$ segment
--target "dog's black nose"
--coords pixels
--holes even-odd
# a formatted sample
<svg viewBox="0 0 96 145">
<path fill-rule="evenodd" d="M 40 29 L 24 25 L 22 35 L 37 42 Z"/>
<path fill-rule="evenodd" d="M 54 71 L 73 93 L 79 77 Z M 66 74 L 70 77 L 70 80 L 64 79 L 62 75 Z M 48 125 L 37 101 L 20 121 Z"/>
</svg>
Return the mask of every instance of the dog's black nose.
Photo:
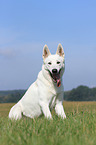
<svg viewBox="0 0 96 145">
<path fill-rule="evenodd" d="M 57 73 L 57 69 L 53 69 L 52 72 L 53 73 Z"/>
</svg>

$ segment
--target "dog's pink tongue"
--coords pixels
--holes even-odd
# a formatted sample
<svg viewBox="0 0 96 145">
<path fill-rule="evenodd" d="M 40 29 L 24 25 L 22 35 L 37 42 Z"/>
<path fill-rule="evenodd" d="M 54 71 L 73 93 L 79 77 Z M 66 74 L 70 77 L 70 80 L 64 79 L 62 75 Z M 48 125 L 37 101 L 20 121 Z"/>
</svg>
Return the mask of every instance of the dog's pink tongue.
<svg viewBox="0 0 96 145">
<path fill-rule="evenodd" d="M 57 81 L 57 87 L 60 87 L 61 85 L 61 80 L 59 78 Z"/>
</svg>

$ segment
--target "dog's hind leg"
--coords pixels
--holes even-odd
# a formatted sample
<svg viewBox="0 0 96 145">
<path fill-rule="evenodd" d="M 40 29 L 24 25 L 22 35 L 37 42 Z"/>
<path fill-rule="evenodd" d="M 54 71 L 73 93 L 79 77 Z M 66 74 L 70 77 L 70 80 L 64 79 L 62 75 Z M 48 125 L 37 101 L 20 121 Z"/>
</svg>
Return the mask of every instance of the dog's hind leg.
<svg viewBox="0 0 96 145">
<path fill-rule="evenodd" d="M 17 120 L 22 118 L 22 109 L 20 103 L 18 103 L 14 105 L 11 109 L 9 113 L 9 117 L 10 119 L 14 119 Z"/>
</svg>

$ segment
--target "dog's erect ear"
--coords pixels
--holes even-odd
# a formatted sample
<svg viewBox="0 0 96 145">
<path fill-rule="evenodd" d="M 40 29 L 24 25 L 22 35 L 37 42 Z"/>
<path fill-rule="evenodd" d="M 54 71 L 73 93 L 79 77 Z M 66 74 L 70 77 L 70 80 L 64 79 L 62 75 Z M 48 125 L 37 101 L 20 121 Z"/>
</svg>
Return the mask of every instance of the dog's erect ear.
<svg viewBox="0 0 96 145">
<path fill-rule="evenodd" d="M 60 56 L 64 57 L 65 56 L 63 48 L 61 44 L 59 42 L 59 46 L 58 44 L 56 55 L 57 54 Z"/>
<path fill-rule="evenodd" d="M 43 48 L 43 59 L 47 58 L 50 54 L 51 55 L 50 51 L 49 50 L 47 45 L 46 44 Z"/>
</svg>

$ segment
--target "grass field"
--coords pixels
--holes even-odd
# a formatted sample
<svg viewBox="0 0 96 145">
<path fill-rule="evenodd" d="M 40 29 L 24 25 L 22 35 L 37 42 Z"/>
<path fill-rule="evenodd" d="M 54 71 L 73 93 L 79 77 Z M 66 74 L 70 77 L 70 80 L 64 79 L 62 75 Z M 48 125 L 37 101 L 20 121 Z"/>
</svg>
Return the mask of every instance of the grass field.
<svg viewBox="0 0 96 145">
<path fill-rule="evenodd" d="M 23 118 L 19 121 L 12 121 L 8 119 L 8 113 L 10 109 L 13 104 L 0 104 L 0 145 L 96 145 L 96 102 L 64 102 L 64 106 L 67 117 L 67 119 L 63 120 L 62 119 L 57 117 L 53 110 L 52 115 L 53 113 L 53 120 L 50 121 L 42 117 L 34 119 L 35 120 L 28 118 Z"/>
</svg>

